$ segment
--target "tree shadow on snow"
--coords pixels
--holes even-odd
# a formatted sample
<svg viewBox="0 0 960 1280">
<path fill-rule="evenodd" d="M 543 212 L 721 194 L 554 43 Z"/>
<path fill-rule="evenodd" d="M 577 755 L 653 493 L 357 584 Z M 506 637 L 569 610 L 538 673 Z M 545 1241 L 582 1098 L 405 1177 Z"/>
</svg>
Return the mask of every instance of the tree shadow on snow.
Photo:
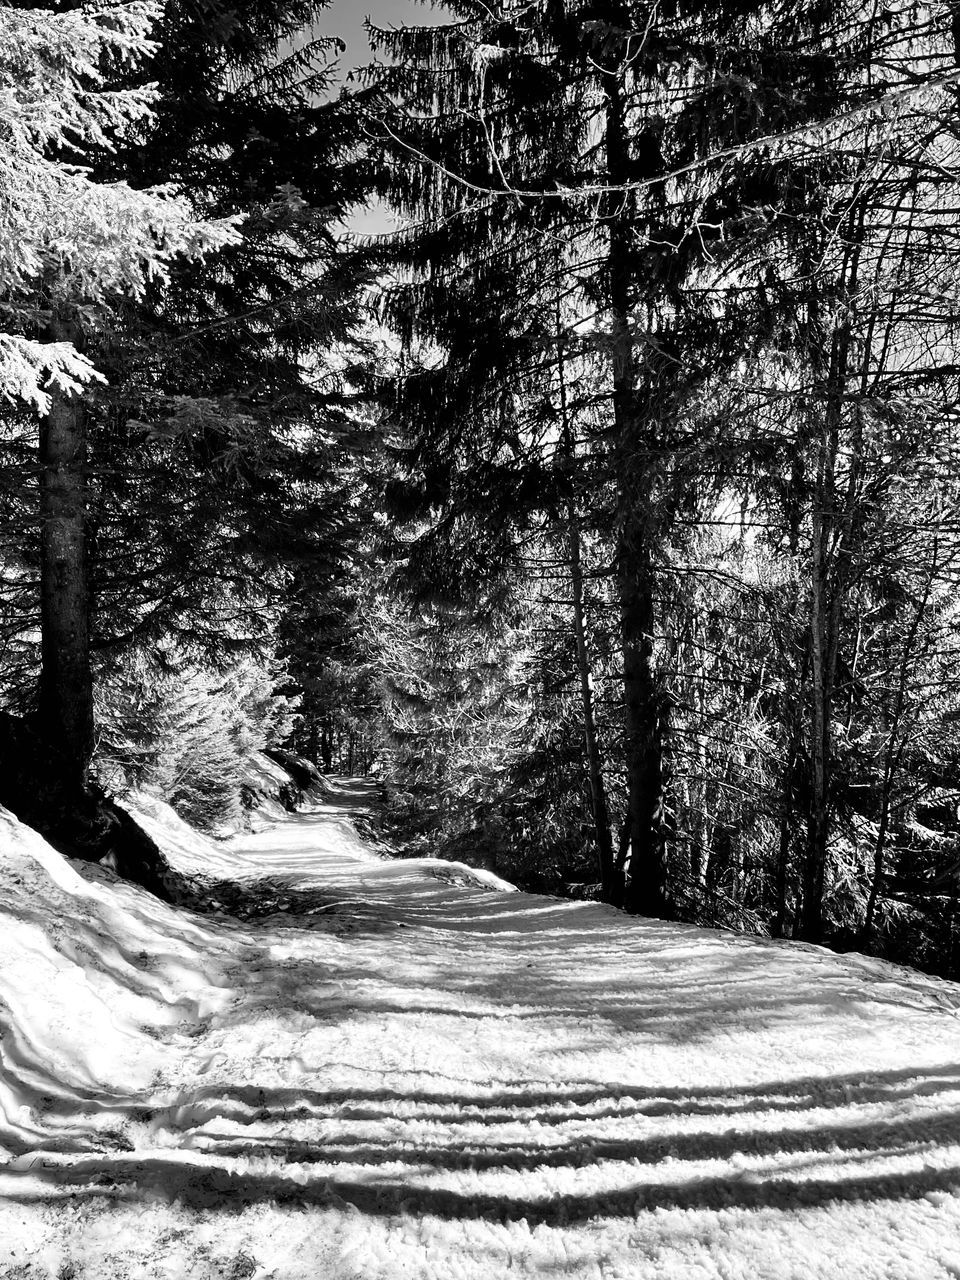
<svg viewBox="0 0 960 1280">
<path fill-rule="evenodd" d="M 837 965 L 811 965 L 808 971 L 765 966 L 766 953 L 759 954 L 755 969 L 739 954 L 712 954 L 699 966 L 673 966 L 661 955 L 618 957 L 603 965 L 594 954 L 584 954 L 576 971 L 560 963 L 553 951 L 536 947 L 536 934 L 488 969 L 463 952 L 456 964 L 440 951 L 432 955 L 411 930 L 410 942 L 417 949 L 415 966 L 394 966 L 392 956 L 364 955 L 356 966 L 341 955 L 324 962 L 308 961 L 246 973 L 243 1003 L 220 1021 L 244 1023 L 254 1012 L 287 1004 L 326 1023 L 369 1016 L 411 1018 L 413 1035 L 424 1017 L 474 1021 L 539 1022 L 548 1027 L 563 1026 L 570 1038 L 563 1052 L 576 1052 L 616 1033 L 634 1034 L 662 1044 L 706 1043 L 727 1028 L 753 1030 L 784 1025 L 798 1038 L 838 1012 L 858 1017 L 867 1006 L 888 1006 L 900 1011 L 943 1014 L 936 996 L 902 983 L 871 980 Z M 358 920 L 342 929 L 373 934 L 384 926 L 375 920 Z"/>
<path fill-rule="evenodd" d="M 189 1208 L 237 1212 L 252 1204 L 353 1208 L 371 1216 L 390 1216 L 400 1213 L 444 1219 L 482 1219 L 495 1222 L 527 1221 L 528 1226 L 560 1226 L 607 1218 L 632 1218 L 644 1212 L 671 1209 L 703 1210 L 773 1208 L 785 1209 L 814 1208 L 839 1201 L 914 1200 L 937 1192 L 954 1194 L 960 1191 L 960 1163 L 939 1169 L 925 1168 L 916 1171 L 850 1174 L 839 1177 L 763 1177 L 744 1171 L 738 1176 L 699 1176 L 686 1180 L 645 1180 L 633 1177 L 628 1183 L 594 1193 L 517 1196 L 488 1193 L 476 1188 L 464 1191 L 418 1185 L 415 1172 L 355 1181 L 328 1175 L 302 1180 L 277 1173 L 251 1173 L 157 1156 L 126 1155 L 83 1159 L 66 1166 L 43 1166 L 38 1159 L 24 1174 L 41 1184 L 9 1197 L 24 1203 L 54 1199 L 108 1198 L 126 1201 L 161 1197 Z"/>
<path fill-rule="evenodd" d="M 23 1177 L 22 1191 L 11 1196 L 24 1202 L 64 1198 L 163 1199 L 230 1212 L 258 1203 L 355 1208 L 368 1215 L 410 1214 L 559 1226 L 600 1218 L 631 1217 L 655 1209 L 802 1208 L 849 1200 L 912 1200 L 929 1194 L 960 1192 L 960 1107 L 915 1116 L 849 1113 L 851 1108 L 960 1091 L 960 1064 L 919 1072 L 906 1069 L 693 1090 L 579 1083 L 486 1091 L 332 1090 L 209 1088 L 195 1091 L 178 1106 L 156 1113 L 155 1123 L 184 1137 L 179 1152 L 97 1152 L 59 1159 L 39 1150 L 6 1178 Z M 617 1114 L 737 1117 L 736 1128 L 616 1137 L 583 1124 Z M 362 1122 L 399 1119 L 396 1103 L 417 1104 L 409 1118 L 450 1125 L 450 1145 L 424 1141 L 419 1126 L 410 1142 L 364 1132 Z M 590 1168 L 609 1186 L 576 1192 L 534 1192 L 557 1171 Z M 323 1138 L 313 1142 L 257 1132 L 258 1127 L 323 1119 Z M 476 1178 L 490 1172 L 543 1174 L 524 1181 L 524 1193 L 487 1192 Z M 429 1185 L 438 1173 L 468 1171 L 474 1184 L 465 1190 Z M 769 1126 L 769 1114 L 781 1107 L 799 1115 L 801 1123 Z M 728 1171 L 703 1175 L 703 1161 L 728 1161 Z M 233 1122 L 231 1131 L 196 1130 L 216 1119 Z M 275 1165 L 267 1172 L 243 1169 L 249 1157 Z M 889 1164 L 906 1159 L 916 1166 L 908 1171 Z M 350 1177 L 350 1166 L 364 1166 L 364 1176 Z M 562 1127 L 575 1119 L 578 1127 L 565 1136 Z M 509 1137 L 497 1131 L 499 1124 L 512 1126 Z M 558 1140 L 544 1142 L 544 1125 Z M 826 1113 L 821 1117 L 802 1116 L 814 1108 Z M 456 1125 L 470 1126 L 461 1142 Z M 685 1179 L 682 1166 L 697 1162 Z M 750 1113 L 767 1121 L 751 1124 Z"/>
</svg>

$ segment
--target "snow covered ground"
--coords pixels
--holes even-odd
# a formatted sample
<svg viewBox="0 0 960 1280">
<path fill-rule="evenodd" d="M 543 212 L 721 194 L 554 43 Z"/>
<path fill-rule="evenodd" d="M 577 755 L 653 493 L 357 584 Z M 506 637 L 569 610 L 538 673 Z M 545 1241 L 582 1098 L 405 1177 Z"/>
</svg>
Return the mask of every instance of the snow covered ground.
<svg viewBox="0 0 960 1280">
<path fill-rule="evenodd" d="M 960 1278 L 960 990 L 869 960 L 622 916 L 606 908 L 524 895 L 452 863 L 380 861 L 364 848 L 348 817 L 366 793 L 344 781 L 328 804 L 210 853 L 212 875 L 263 884 L 288 911 L 251 920 L 183 914 L 99 870 L 83 875 L 0 810 L 0 1138 L 8 1159 L 0 1173 L 0 1275 L 4 1278 L 254 1280 L 470 1280 L 503 1276 L 755 1280 Z M 202 867 L 206 845 L 194 840 L 182 857 Z"/>
</svg>

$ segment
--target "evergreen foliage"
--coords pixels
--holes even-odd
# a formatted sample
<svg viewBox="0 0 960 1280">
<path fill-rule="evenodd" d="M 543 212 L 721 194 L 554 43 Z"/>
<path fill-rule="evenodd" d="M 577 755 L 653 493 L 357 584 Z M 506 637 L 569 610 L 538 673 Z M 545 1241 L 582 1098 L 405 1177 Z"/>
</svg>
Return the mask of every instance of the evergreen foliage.
<svg viewBox="0 0 960 1280">
<path fill-rule="evenodd" d="M 418 610 L 452 611 L 500 638 L 503 668 L 535 651 L 508 638 L 501 619 L 507 602 L 538 595 L 546 581 L 567 604 L 565 672 L 601 694 L 580 704 L 580 766 L 599 760 L 612 837 L 599 891 L 632 909 L 888 950 L 916 945 L 919 916 L 951 918 L 958 887 L 951 834 L 917 824 L 927 795 L 950 775 L 931 761 L 953 714 L 954 588 L 955 242 L 951 209 L 957 181 L 952 85 L 956 53 L 949 15 L 933 6 L 862 13 L 856 6 L 655 6 L 604 2 L 464 4 L 445 28 L 373 32 L 395 64 L 371 73 L 370 110 L 387 152 L 379 187 L 411 223 L 384 255 L 396 274 L 384 310 L 405 345 L 405 364 L 384 392 L 399 446 L 387 501 L 406 531 L 406 589 Z M 582 608 L 584 538 L 596 549 L 586 580 L 607 613 Z M 520 788 L 532 806 L 550 792 L 545 774 L 531 768 Z M 481 703 L 505 743 L 519 718 Z M 540 688 L 535 707 L 558 732 L 564 717 Z M 458 705 L 438 682 L 420 715 Z M 602 847 L 602 811 L 594 808 L 593 843 Z M 582 823 L 591 810 L 586 788 L 577 789 Z M 527 722 L 530 746 L 538 741 L 536 712 Z M 423 777 L 438 797 L 449 783 Z"/>
<path fill-rule="evenodd" d="M 222 670 L 227 655 L 264 650 L 280 618 L 296 565 L 337 565 L 350 522 L 350 496 L 337 472 L 358 431 L 344 390 L 364 270 L 348 263 L 332 227 L 360 192 L 353 159 L 359 145 L 334 108 L 315 107 L 324 42 L 284 59 L 279 50 L 318 10 L 298 3 L 223 9 L 220 22 L 187 6 L 120 9 L 91 18 L 84 9 L 54 17 L 27 3 L 4 17 L 12 31 L 54 36 L 52 53 L 10 67 L 14 171 L 38 192 L 32 171 L 52 175 L 36 253 L 26 224 L 10 285 L 20 325 L 48 326 L 46 356 L 20 342 L 7 387 L 43 414 L 38 455 L 31 415 L 14 410 L 4 423 L 4 461 L 22 469 L 3 478 L 11 498 L 4 535 L 5 702 L 33 716 L 41 736 L 66 748 L 49 780 L 51 827 L 75 827 L 69 813 L 101 803 L 87 783 L 95 739 L 93 681 L 148 644 L 173 645 Z M 207 822 L 236 795 L 230 749 L 223 745 L 245 721 L 213 717 L 191 728 L 188 716 L 183 730 L 197 739 L 198 760 L 186 769 L 198 794 L 180 803 Z M 63 840 L 96 855 L 98 817 Z M 214 247 L 220 253 L 199 272 L 192 261 Z M 174 795 L 175 783 L 156 765 L 158 785 Z M 37 358 L 32 384 L 22 370 L 31 350 Z M 137 193 L 160 177 L 171 186 Z M 55 376 L 41 392 L 38 379 L 52 368 Z M 63 159 L 82 158 L 82 171 Z"/>
<path fill-rule="evenodd" d="M 141 61 L 113 70 L 120 100 L 149 101 L 150 111 L 109 148 L 98 138 L 87 139 L 86 159 L 107 190 L 126 184 L 175 183 L 192 209 L 235 220 L 235 244 L 198 269 L 182 259 L 162 283 L 130 301 L 106 328 L 84 329 L 80 341 L 109 383 L 85 403 L 87 570 L 96 602 L 90 644 L 107 653 L 168 634 L 204 639 L 213 656 L 221 646 L 260 642 L 283 606 L 287 564 L 335 560 L 346 514 L 336 471 L 358 430 L 344 390 L 366 270 L 343 251 L 334 224 L 364 192 L 356 126 L 335 103 L 316 105 L 329 74 L 324 59 L 332 42 L 320 39 L 287 56 L 283 51 L 324 5 L 279 2 L 198 12 L 191 4 L 165 6 Z M 13 473 L 10 484 L 18 503 L 11 540 L 18 548 L 5 585 L 11 609 L 10 631 L 20 639 L 36 625 L 36 596 L 28 590 L 36 544 L 23 536 L 34 494 L 18 494 Z M 10 466 L 30 455 L 29 422 L 23 439 L 10 429 Z"/>
<path fill-rule="evenodd" d="M 440 26 L 370 31 L 380 58 L 361 89 L 324 102 L 335 39 L 301 43 L 323 0 L 46 11 L 26 2 L 1 10 L 0 179 L 0 697 L 34 721 L 23 732 L 0 718 L 8 742 L 47 743 L 68 780 L 59 809 L 82 806 L 94 736 L 95 680 L 101 776 L 152 787 L 208 829 L 236 822 L 244 763 L 258 747 L 291 748 L 331 771 L 378 770 L 394 838 L 407 851 L 471 859 L 536 890 L 599 898 L 629 910 L 855 947 L 958 973 L 956 906 L 960 894 L 958 543 L 957 29 L 948 9 L 922 3 L 867 10 L 843 0 L 773 7 L 744 0 L 649 5 L 638 0 L 452 0 Z M 406 228 L 374 247 L 345 243 L 342 219 L 372 195 L 389 203 Z"/>
<path fill-rule="evenodd" d="M 258 752 L 291 736 L 296 708 L 290 699 L 274 694 L 282 674 L 274 664 L 247 659 L 219 672 L 190 663 L 168 646 L 154 651 L 134 651 L 103 683 L 98 692 L 99 743 L 94 765 L 103 782 L 114 791 L 134 787 L 148 789 L 172 805 L 184 819 L 205 830 L 240 827 L 248 764 Z"/>
<path fill-rule="evenodd" d="M 0 171 L 0 291 L 6 332 L 0 333 L 0 392 L 7 400 L 24 402 L 42 414 L 51 406 L 50 389 L 69 395 L 103 376 L 73 342 L 38 339 L 44 316 L 59 305 L 82 306 L 93 324 L 104 307 L 115 308 L 121 299 L 142 297 L 151 283 L 168 278 L 172 260 L 180 256 L 197 257 L 236 238 L 230 222 L 199 222 L 187 201 L 167 186 L 138 191 L 125 182 L 99 183 L 88 166 L 91 152 L 113 150 L 119 137 L 147 119 L 156 95 L 146 88 L 112 88 L 112 76 L 143 59 L 152 47 L 148 34 L 160 10 L 150 4 L 132 3 L 105 10 L 25 13 L 5 5 L 0 12 L 0 41 L 4 50 L 0 73 L 0 133 L 3 143 Z"/>
<path fill-rule="evenodd" d="M 353 431 L 341 389 L 362 274 L 346 264 L 330 226 L 358 194 L 342 126 L 334 110 L 312 106 L 311 97 L 324 82 L 321 46 L 281 60 L 279 49 L 316 11 L 315 6 L 278 4 L 231 11 L 212 24 L 188 6 L 167 8 L 152 43 L 145 36 L 154 12 L 139 8 L 97 21 L 71 12 L 60 21 L 80 32 L 76 65 L 65 63 L 61 131 L 40 121 L 30 135 L 38 153 L 82 148 L 88 220 L 54 195 L 44 280 L 60 280 L 51 331 L 99 369 L 109 388 L 78 400 L 76 381 L 61 385 L 41 436 L 43 519 L 37 520 L 33 465 L 25 489 L 15 489 L 5 626 L 17 652 L 11 701 L 31 705 L 31 638 L 43 602 L 39 711 L 52 729 L 70 702 L 81 771 L 90 736 L 90 663 L 137 643 L 180 635 L 214 655 L 262 642 L 279 616 L 290 563 L 335 559 L 345 513 L 336 478 L 341 435 Z M 63 665 L 63 640 L 53 639 L 53 598 L 42 583 L 72 583 L 71 622 L 61 619 L 60 634 L 76 636 L 77 653 Z M 49 537 L 53 505 L 75 551 L 68 574 L 54 575 Z M 6 435 L 10 462 L 30 456 L 30 421 L 13 419 Z M 148 183 L 161 176 L 184 184 L 181 194 L 136 195 L 129 182 Z M 44 31 L 50 16 L 27 6 L 9 21 Z M 107 323 L 96 323 L 92 309 L 110 290 L 117 300 Z M 200 273 L 188 260 L 214 244 L 222 248 Z M 85 133 L 72 117 L 72 92 L 93 121 Z M 186 209 L 229 215 L 227 223 L 186 220 Z M 60 216 L 74 220 L 75 245 L 58 229 Z M 75 172 L 54 160 L 43 160 L 55 172 Z M 113 232 L 123 252 L 107 255 Z"/>
</svg>

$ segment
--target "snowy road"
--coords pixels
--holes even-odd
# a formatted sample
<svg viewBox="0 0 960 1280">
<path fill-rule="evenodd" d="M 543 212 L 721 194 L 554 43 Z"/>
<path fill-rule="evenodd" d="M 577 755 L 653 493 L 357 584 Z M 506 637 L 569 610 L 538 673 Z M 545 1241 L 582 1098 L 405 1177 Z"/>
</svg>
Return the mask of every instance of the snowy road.
<svg viewBox="0 0 960 1280">
<path fill-rule="evenodd" d="M 248 922 L 182 916 L 126 886 L 83 883 L 67 868 L 50 922 L 34 906 L 26 965 L 60 965 L 49 1027 L 35 1027 L 12 958 L 1 969 L 8 1168 L 1 1173 L 0 1276 L 275 1277 L 279 1280 L 460 1280 L 507 1275 L 691 1280 L 960 1277 L 960 990 L 874 962 L 620 915 L 606 908 L 498 891 L 448 863 L 379 861 L 362 846 L 348 817 L 365 792 L 343 785 L 340 801 L 235 843 L 238 871 L 285 883 L 307 913 Z M 22 850 L 15 871 L 29 891 Z M 108 1052 L 90 1053 L 91 1030 Z"/>
</svg>

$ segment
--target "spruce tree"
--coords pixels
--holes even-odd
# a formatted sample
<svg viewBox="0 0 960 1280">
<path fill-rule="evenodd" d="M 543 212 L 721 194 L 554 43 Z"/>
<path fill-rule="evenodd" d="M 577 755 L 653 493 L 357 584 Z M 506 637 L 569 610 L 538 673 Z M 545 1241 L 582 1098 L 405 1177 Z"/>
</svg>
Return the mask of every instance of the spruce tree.
<svg viewBox="0 0 960 1280">
<path fill-rule="evenodd" d="M 28 20 L 16 10 L 3 11 L 3 30 L 15 56 L 5 62 L 3 128 L 8 149 L 4 185 L 6 265 L 3 282 L 9 317 L 20 331 L 4 336 L 3 392 L 32 404 L 40 413 L 38 464 L 41 657 L 36 729 L 50 759 L 47 775 L 30 777 L 30 768 L 41 769 L 43 747 L 30 746 L 27 759 L 11 759 L 11 793 L 55 826 L 85 804 L 87 772 L 93 749 L 92 681 L 90 672 L 86 516 L 86 423 L 82 390 L 104 375 L 86 353 L 79 320 L 108 325 L 125 298 L 143 298 L 150 283 L 168 276 L 171 261 L 181 255 L 197 257 L 234 237 L 230 225 L 196 221 L 186 203 L 166 192 L 137 190 L 124 183 L 104 185 L 71 161 L 111 146 L 117 134 L 149 114 L 150 95 L 136 89 L 112 89 L 108 77 L 148 51 L 147 34 L 153 11 L 133 5 L 110 15 L 37 15 Z M 19 754 L 30 732 L 4 721 L 6 751 Z"/>
<path fill-rule="evenodd" d="M 318 18 L 326 0 L 276 0 L 271 3 L 200 11 L 185 3 L 166 7 L 157 53 L 145 72 L 158 84 L 159 102 L 153 128 L 118 157 L 118 166 L 153 181 L 171 175 L 189 187 L 192 200 L 204 209 L 241 211 L 242 240 L 219 258 L 214 272 L 181 271 L 156 304 L 131 316 L 117 348 L 112 395 L 101 402 L 99 476 L 97 594 L 104 603 L 97 643 L 108 655 L 128 637 L 170 630 L 193 636 L 212 651 L 231 640 L 217 620 L 224 596 L 238 612 L 235 642 L 257 635 L 258 617 L 279 618 L 291 566 L 335 560 L 338 541 L 349 541 L 349 495 L 338 471 L 356 449 L 358 428 L 347 385 L 366 274 L 363 264 L 345 252 L 337 222 L 365 193 L 358 123 L 349 109 L 318 101 L 328 83 L 327 55 L 336 41 L 319 39 L 290 54 L 291 43 Z M 141 466 L 135 494 L 115 459 L 132 448 Z M 141 593 L 132 564 L 146 566 L 150 590 Z"/>
<path fill-rule="evenodd" d="M 623 715 L 620 751 L 628 783 L 622 845 L 630 860 L 623 902 L 632 911 L 667 914 L 669 700 L 663 655 L 665 585 L 678 510 L 696 505 L 677 483 L 691 474 L 676 462 L 693 452 L 687 407 L 700 388 L 736 359 L 742 310 L 735 300 L 720 312 L 708 286 L 713 245 L 734 231 L 758 239 L 743 202 L 768 198 L 776 178 L 769 163 L 749 166 L 737 191 L 699 167 L 733 138 L 748 138 L 765 124 L 754 101 L 743 100 L 738 87 L 747 74 L 761 81 L 758 95 L 778 96 L 785 61 L 773 42 L 756 39 L 753 8 L 710 6 L 696 13 L 625 3 L 462 5 L 454 7 L 462 21 L 446 28 L 373 34 L 400 65 L 381 73 L 384 142 L 391 158 L 382 187 L 414 225 L 397 237 L 392 258 L 412 279 L 398 288 L 393 313 L 400 331 L 427 344 L 429 367 L 404 380 L 395 403 L 400 420 L 416 425 L 405 461 L 418 477 L 420 514 L 433 516 L 433 532 L 419 540 L 413 560 L 418 571 L 444 563 L 448 580 L 503 574 L 526 518 L 552 501 L 543 466 L 530 460 L 543 446 L 522 403 L 536 382 L 551 384 L 555 409 L 560 397 L 556 368 L 557 336 L 543 318 L 562 302 L 565 346 L 604 377 L 591 396 L 600 409 L 605 516 L 618 595 Z M 791 118 L 808 119 L 814 107 L 801 98 Z M 687 167 L 696 173 L 686 184 L 669 176 Z M 699 488 L 709 502 L 718 482 Z"/>
<path fill-rule="evenodd" d="M 25 576 L 73 586 L 44 596 L 39 714 L 49 733 L 73 726 L 65 754 L 76 793 L 83 790 L 92 747 L 92 687 L 95 670 L 108 668 L 125 647 L 167 634 L 215 656 L 263 642 L 280 612 L 291 563 L 330 557 L 345 523 L 342 485 L 336 480 L 341 434 L 352 430 L 341 389 L 347 359 L 340 349 L 356 321 L 363 268 L 346 265 L 332 226 L 363 188 L 352 158 L 356 134 L 335 109 L 313 104 L 324 79 L 322 44 L 281 59 L 280 47 L 316 14 L 316 6 L 293 3 L 232 10 L 216 22 L 185 5 L 167 7 L 147 66 L 110 68 L 122 99 L 140 103 L 144 78 L 157 82 L 152 114 L 111 147 L 104 133 L 92 139 L 89 161 L 102 181 L 176 182 L 194 209 L 240 217 L 235 247 L 201 271 L 185 263 L 114 308 L 108 324 L 93 325 L 82 295 L 51 319 L 106 376 L 109 385 L 97 394 L 51 406 L 42 438 L 50 493 L 69 517 L 63 543 L 74 551 L 67 577 L 49 567 L 63 552 L 46 549 L 63 522 L 51 521 L 47 496 L 42 518 L 21 539 L 12 573 L 15 599 L 28 605 L 10 629 L 28 635 L 38 613 L 23 589 Z M 13 698 L 28 703 L 21 684 Z"/>
</svg>

